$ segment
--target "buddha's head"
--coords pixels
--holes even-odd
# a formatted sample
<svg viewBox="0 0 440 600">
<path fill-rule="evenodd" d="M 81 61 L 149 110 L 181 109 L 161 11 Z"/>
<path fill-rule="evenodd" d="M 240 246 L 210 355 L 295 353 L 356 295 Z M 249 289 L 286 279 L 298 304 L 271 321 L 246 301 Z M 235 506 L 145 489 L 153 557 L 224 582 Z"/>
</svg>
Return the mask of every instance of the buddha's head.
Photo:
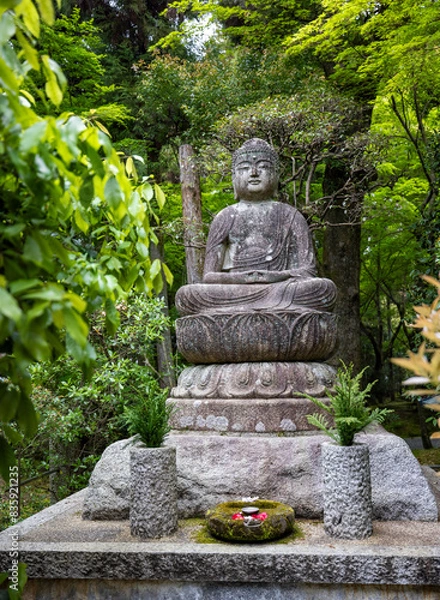
<svg viewBox="0 0 440 600">
<path fill-rule="evenodd" d="M 232 174 L 235 198 L 238 200 L 257 201 L 266 200 L 273 198 L 277 190 L 278 184 L 278 173 L 279 163 L 278 156 L 274 149 L 268 143 L 261 139 L 254 138 L 247 141 L 237 150 L 233 153 L 232 168 Z"/>
</svg>

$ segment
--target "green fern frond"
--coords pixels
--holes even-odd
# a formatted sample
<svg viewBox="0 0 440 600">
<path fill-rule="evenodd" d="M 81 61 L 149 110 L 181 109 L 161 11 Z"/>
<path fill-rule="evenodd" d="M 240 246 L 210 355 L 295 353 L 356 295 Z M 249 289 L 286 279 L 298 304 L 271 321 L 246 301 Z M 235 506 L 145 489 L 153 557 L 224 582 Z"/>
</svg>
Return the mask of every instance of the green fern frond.
<svg viewBox="0 0 440 600">
<path fill-rule="evenodd" d="M 340 445 L 352 445 L 355 434 L 359 432 L 372 423 L 382 423 L 392 410 L 376 408 L 372 409 L 366 405 L 372 388 L 375 382 L 369 383 L 362 389 L 362 377 L 366 369 L 354 376 L 352 375 L 353 365 L 347 365 L 341 361 L 342 365 L 337 371 L 337 381 L 334 391 L 326 390 L 330 401 L 329 405 L 307 394 L 302 394 L 317 406 L 331 415 L 335 423 L 335 428 L 331 428 L 321 415 L 311 415 L 307 417 L 310 423 L 326 433 Z"/>
<path fill-rule="evenodd" d="M 335 441 L 339 444 L 339 440 L 336 429 L 331 427 L 327 421 L 324 415 L 315 413 L 311 415 L 307 415 L 307 419 L 309 423 L 325 433 Z"/>
</svg>

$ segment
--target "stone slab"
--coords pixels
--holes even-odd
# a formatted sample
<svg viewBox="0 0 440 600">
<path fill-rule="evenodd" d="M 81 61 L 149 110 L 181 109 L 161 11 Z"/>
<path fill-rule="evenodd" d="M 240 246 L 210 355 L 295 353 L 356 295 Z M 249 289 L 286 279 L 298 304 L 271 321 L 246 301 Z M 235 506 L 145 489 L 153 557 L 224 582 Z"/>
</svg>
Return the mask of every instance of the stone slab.
<svg viewBox="0 0 440 600">
<path fill-rule="evenodd" d="M 294 507 L 296 514 L 306 518 L 321 518 L 323 511 L 323 496 L 321 466 L 321 445 L 329 439 L 323 435 L 296 435 L 281 437 L 269 434 L 227 436 L 197 432 L 188 433 L 176 432 L 169 436 L 167 443 L 176 447 L 179 483 L 179 513 L 185 516 L 201 514 L 210 506 L 237 498 L 257 496 L 282 502 Z M 438 511 L 434 494 L 427 481 L 418 462 L 402 439 L 379 428 L 373 433 L 360 433 L 357 439 L 369 446 L 370 456 L 373 514 L 374 519 L 393 520 L 438 520 Z"/>
<path fill-rule="evenodd" d="M 248 599 L 251 591 L 262 585 L 261 595 L 252 598 L 290 599 L 313 599 L 313 593 L 323 592 L 325 598 L 348 598 L 354 584 L 365 586 L 365 596 L 351 596 L 355 598 L 396 598 L 400 596 L 379 595 L 377 586 L 400 586 L 394 590 L 416 594 L 411 586 L 435 586 L 416 595 L 401 595 L 405 598 L 431 600 L 430 592 L 440 592 L 440 523 L 374 522 L 374 535 L 365 540 L 336 540 L 325 535 L 322 523 L 304 520 L 297 521 L 303 536 L 279 543 L 252 544 L 198 543 L 195 536 L 203 525 L 192 521 L 180 523 L 178 532 L 160 540 L 144 541 L 131 536 L 129 521 L 93 522 L 81 520 L 83 496 L 82 491 L 68 502 L 53 507 L 0 534 L 0 571 L 9 569 L 11 540 L 18 531 L 20 560 L 27 562 L 31 585 L 23 600 L 39 600 L 93 598 L 106 600 L 196 598 L 206 596 L 178 595 L 184 591 L 189 593 L 207 590 L 212 600 L 227 599 L 226 591 L 235 591 L 234 599 Z M 38 582 L 49 591 L 32 596 Z M 109 581 L 122 582 L 120 587 L 110 585 Z M 70 595 L 61 595 L 59 590 L 68 590 Z M 75 593 L 76 586 L 86 594 Z M 138 591 L 129 596 L 128 589 Z M 150 588 L 156 595 L 148 596 Z M 64 589 L 59 582 L 64 580 Z"/>
<path fill-rule="evenodd" d="M 260 399 L 254 398 L 232 399 L 222 399 L 212 398 L 200 399 L 173 398 L 169 400 L 176 408 L 169 422 L 175 430 L 200 431 L 229 432 L 276 433 L 310 431 L 317 430 L 307 422 L 307 415 L 317 413 L 326 414 L 310 401 L 304 398 L 272 398 Z M 327 398 L 320 398 L 321 401 L 326 402 Z"/>
<path fill-rule="evenodd" d="M 166 443 L 177 448 L 178 498 L 179 516 L 184 517 L 202 515 L 210 507 L 221 502 L 256 496 L 282 502 L 292 506 L 299 517 L 321 519 L 323 510 L 321 463 L 321 444 L 329 440 L 326 436 L 314 434 L 228 434 L 205 432 L 171 432 Z M 437 521 L 438 511 L 435 496 L 420 466 L 405 441 L 377 426 L 368 433 L 360 434 L 358 439 L 369 445 L 373 502 L 373 518 L 382 520 Z M 85 517 L 89 519 L 128 518 L 129 506 L 129 444 L 118 441 L 114 451 L 104 454 L 91 477 L 85 503 Z M 110 504 L 106 494 L 107 488 L 111 498 L 116 492 L 110 476 L 114 469 L 114 463 L 118 469 L 118 488 L 121 496 L 117 499 L 118 513 Z"/>
</svg>

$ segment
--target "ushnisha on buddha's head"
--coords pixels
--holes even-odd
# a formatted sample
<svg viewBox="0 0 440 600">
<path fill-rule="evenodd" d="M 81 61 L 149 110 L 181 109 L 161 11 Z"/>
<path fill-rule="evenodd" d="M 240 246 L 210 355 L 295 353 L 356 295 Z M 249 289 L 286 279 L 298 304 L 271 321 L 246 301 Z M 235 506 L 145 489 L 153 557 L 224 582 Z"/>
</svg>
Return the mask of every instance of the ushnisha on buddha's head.
<svg viewBox="0 0 440 600">
<path fill-rule="evenodd" d="M 279 160 L 276 152 L 268 143 L 261 139 L 254 138 L 247 141 L 238 149 L 234 152 L 232 162 L 232 174 L 235 199 L 246 201 L 261 201 L 273 199 L 276 194 L 278 183 Z"/>
</svg>

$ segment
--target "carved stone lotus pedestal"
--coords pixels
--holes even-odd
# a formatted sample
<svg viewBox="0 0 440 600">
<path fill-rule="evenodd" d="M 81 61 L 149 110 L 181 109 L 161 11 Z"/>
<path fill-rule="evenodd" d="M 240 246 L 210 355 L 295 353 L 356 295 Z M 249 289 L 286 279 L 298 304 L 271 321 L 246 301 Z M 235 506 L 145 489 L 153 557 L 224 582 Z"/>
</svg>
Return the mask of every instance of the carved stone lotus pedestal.
<svg viewBox="0 0 440 600">
<path fill-rule="evenodd" d="M 330 313 L 311 310 L 299 310 L 293 311 L 274 312 L 260 311 L 225 313 L 206 313 L 182 317 L 176 321 L 176 332 L 179 350 L 188 361 L 195 364 L 232 363 L 263 361 L 307 361 L 326 360 L 334 351 L 336 340 L 336 316 Z"/>
</svg>

